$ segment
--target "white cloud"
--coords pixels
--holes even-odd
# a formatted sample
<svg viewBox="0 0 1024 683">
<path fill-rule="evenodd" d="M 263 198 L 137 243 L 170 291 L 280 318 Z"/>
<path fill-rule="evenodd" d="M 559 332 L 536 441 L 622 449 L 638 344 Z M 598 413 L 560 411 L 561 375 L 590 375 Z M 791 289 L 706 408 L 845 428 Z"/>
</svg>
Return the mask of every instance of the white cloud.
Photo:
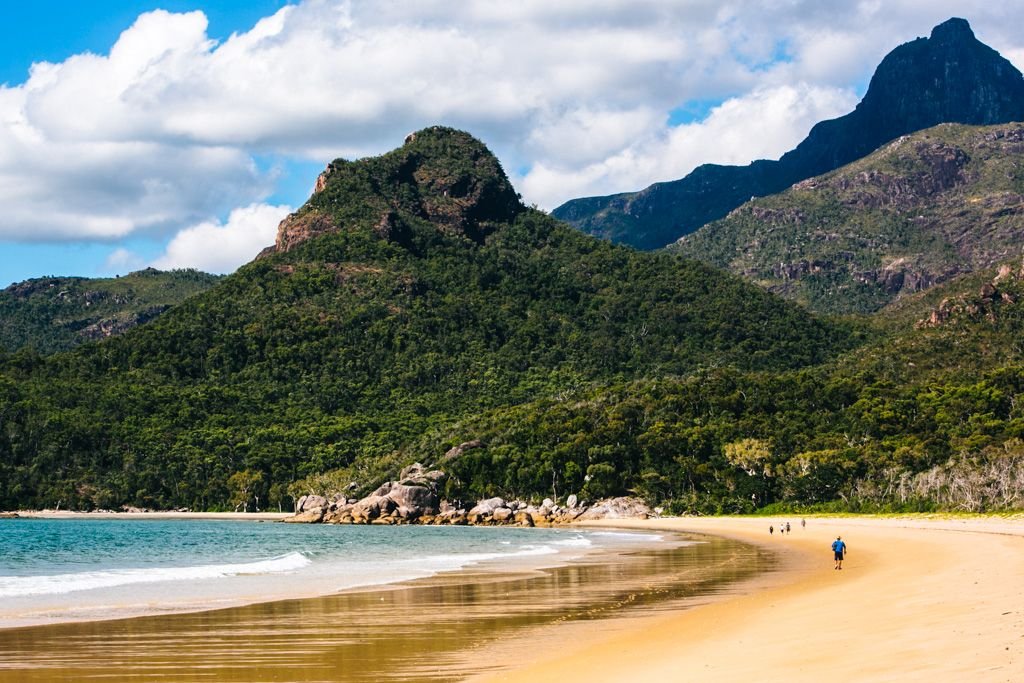
<svg viewBox="0 0 1024 683">
<path fill-rule="evenodd" d="M 682 177 L 702 163 L 744 164 L 759 158 L 777 158 L 797 144 L 816 122 L 843 114 L 853 108 L 857 97 L 850 91 L 822 88 L 783 86 L 755 91 L 744 97 L 730 99 L 714 109 L 704 121 L 672 127 L 666 125 L 624 147 L 620 152 L 584 166 L 538 164 L 522 180 L 523 194 L 543 206 L 552 207 L 561 201 L 567 187 L 575 197 L 641 189 L 654 182 Z"/>
<path fill-rule="evenodd" d="M 437 123 L 465 128 L 492 146 L 508 169 L 529 169 L 520 189 L 526 200 L 550 207 L 577 195 L 637 189 L 653 181 L 675 179 L 702 162 L 743 163 L 757 157 L 776 157 L 794 145 L 816 120 L 848 112 L 875 65 L 894 46 L 928 32 L 938 22 L 966 11 L 961 1 L 794 0 L 783 3 L 754 3 L 738 0 L 491 1 L 304 0 L 217 44 L 207 36 L 207 20 L 201 12 L 175 14 L 159 10 L 141 15 L 105 54 L 79 54 L 57 63 L 35 64 L 25 84 L 0 88 L 0 239 L 114 241 L 133 234 L 168 235 L 199 224 L 215 225 L 233 208 L 268 201 L 276 178 L 253 161 L 263 155 L 321 161 L 379 153 L 399 145 L 406 132 Z M 1003 0 L 971 6 L 968 17 L 980 38 L 1022 64 L 1024 42 L 1016 28 L 1024 22 L 1024 4 Z M 672 128 L 667 113 L 693 100 L 725 102 L 704 121 Z"/>
<path fill-rule="evenodd" d="M 193 268 L 215 273 L 229 273 L 250 260 L 263 248 L 274 243 L 279 222 L 294 209 L 290 207 L 254 204 L 246 207 L 233 210 L 226 223 L 208 221 L 181 230 L 171 240 L 164 254 L 153 262 L 153 266 L 160 269 Z"/>
</svg>

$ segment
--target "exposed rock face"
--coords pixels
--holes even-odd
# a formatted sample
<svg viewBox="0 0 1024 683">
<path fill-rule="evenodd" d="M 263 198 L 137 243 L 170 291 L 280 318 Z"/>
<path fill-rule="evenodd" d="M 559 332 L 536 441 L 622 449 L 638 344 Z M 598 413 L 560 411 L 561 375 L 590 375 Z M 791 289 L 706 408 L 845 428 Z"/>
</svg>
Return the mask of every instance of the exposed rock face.
<svg viewBox="0 0 1024 683">
<path fill-rule="evenodd" d="M 264 250 L 260 256 L 289 251 L 299 244 L 324 233 L 367 227 L 383 239 L 405 245 L 410 236 L 409 221 L 427 221 L 440 231 L 480 242 L 500 224 L 509 222 L 525 208 L 497 160 L 483 144 L 464 132 L 442 127 L 432 127 L 408 136 L 402 147 L 382 156 L 353 162 L 342 159 L 332 161 L 318 177 L 310 200 L 298 211 L 281 222 L 274 247 Z"/>
<path fill-rule="evenodd" d="M 1019 286 L 1024 277 L 1024 265 L 1017 273 L 1009 266 L 1004 265 L 993 280 L 982 284 L 976 295 L 964 295 L 953 298 L 946 298 L 923 319 L 916 323 L 917 328 L 933 328 L 951 325 L 964 320 L 973 321 L 986 321 L 994 325 L 1005 312 L 1013 311 L 1012 315 L 1019 315 L 1015 308 L 1019 297 L 1010 288 L 1019 293 Z"/>
<path fill-rule="evenodd" d="M 554 210 L 553 215 L 589 233 L 646 250 L 661 247 L 724 215 L 751 198 L 779 192 L 792 184 L 832 170 L 864 156 L 881 145 L 900 136 L 946 122 L 984 125 L 1024 120 L 1024 78 L 1012 64 L 975 38 L 966 20 L 953 18 L 933 29 L 930 39 L 920 38 L 900 46 L 884 58 L 874 74 L 864 99 L 846 116 L 817 124 L 803 142 L 778 161 L 756 161 L 744 167 L 703 165 L 681 180 L 655 184 L 640 192 L 572 200 Z"/>
<path fill-rule="evenodd" d="M 279 252 L 285 252 L 306 241 L 316 236 L 337 230 L 338 226 L 325 214 L 318 212 L 309 212 L 304 214 L 296 213 L 290 214 L 280 223 L 274 249 Z"/>
<path fill-rule="evenodd" d="M 89 340 L 97 340 L 121 334 L 132 328 L 150 321 L 170 309 L 170 305 L 153 306 L 138 312 L 124 316 L 104 319 L 83 328 L 79 331 L 80 335 Z"/>
</svg>

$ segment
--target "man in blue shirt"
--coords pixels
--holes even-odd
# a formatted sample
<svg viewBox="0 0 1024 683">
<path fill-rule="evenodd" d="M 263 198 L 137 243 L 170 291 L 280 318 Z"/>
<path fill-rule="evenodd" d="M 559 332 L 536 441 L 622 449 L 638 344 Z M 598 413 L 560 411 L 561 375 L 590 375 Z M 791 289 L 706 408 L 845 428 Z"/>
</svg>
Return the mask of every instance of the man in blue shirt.
<svg viewBox="0 0 1024 683">
<path fill-rule="evenodd" d="M 837 536 L 836 540 L 832 544 L 832 549 L 834 553 L 835 566 L 834 569 L 838 570 L 842 570 L 842 564 L 846 551 L 846 545 L 844 541 L 842 541 L 841 537 Z"/>
</svg>

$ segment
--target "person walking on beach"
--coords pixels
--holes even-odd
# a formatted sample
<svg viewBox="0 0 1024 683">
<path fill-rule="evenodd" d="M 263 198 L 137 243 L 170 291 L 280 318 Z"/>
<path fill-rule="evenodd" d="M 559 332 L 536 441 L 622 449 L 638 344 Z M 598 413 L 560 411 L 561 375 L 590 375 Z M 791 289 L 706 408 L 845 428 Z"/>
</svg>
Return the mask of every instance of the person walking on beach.
<svg viewBox="0 0 1024 683">
<path fill-rule="evenodd" d="M 786 533 L 790 533 L 791 531 L 790 525 L 789 522 L 786 522 L 785 529 Z"/>
<path fill-rule="evenodd" d="M 806 519 L 801 518 L 801 528 L 804 529 L 806 528 Z"/>
<path fill-rule="evenodd" d="M 832 544 L 832 549 L 834 553 L 834 557 L 835 565 L 834 569 L 838 570 L 842 570 L 842 564 L 846 551 L 846 545 L 839 535 Z"/>
<path fill-rule="evenodd" d="M 774 528 L 771 524 L 769 527 L 769 531 L 770 535 L 772 535 L 774 531 Z"/>
</svg>

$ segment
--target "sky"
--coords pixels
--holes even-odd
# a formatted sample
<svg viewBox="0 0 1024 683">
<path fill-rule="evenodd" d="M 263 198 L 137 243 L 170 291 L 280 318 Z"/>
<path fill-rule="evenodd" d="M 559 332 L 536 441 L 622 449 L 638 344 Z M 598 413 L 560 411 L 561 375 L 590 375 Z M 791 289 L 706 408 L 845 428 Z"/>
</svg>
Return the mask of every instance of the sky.
<svg viewBox="0 0 1024 683">
<path fill-rule="evenodd" d="M 0 30 L 0 258 L 0 285 L 46 275 L 110 276 L 149 267 L 231 272 L 274 241 L 278 222 L 307 199 L 317 175 L 331 159 L 377 155 L 399 146 L 408 133 L 432 125 L 450 125 L 473 133 L 495 152 L 526 203 L 550 210 L 571 198 L 641 189 L 652 182 L 681 178 L 702 162 L 744 164 L 758 158 L 776 158 L 796 145 L 816 122 L 849 113 L 863 95 L 875 67 L 886 53 L 954 15 L 968 19 L 978 37 L 1024 69 L 1024 3 L 1014 0 L 976 2 L 933 0 L 459 0 L 51 0 L 45 4 L 6 0 Z"/>
</svg>

